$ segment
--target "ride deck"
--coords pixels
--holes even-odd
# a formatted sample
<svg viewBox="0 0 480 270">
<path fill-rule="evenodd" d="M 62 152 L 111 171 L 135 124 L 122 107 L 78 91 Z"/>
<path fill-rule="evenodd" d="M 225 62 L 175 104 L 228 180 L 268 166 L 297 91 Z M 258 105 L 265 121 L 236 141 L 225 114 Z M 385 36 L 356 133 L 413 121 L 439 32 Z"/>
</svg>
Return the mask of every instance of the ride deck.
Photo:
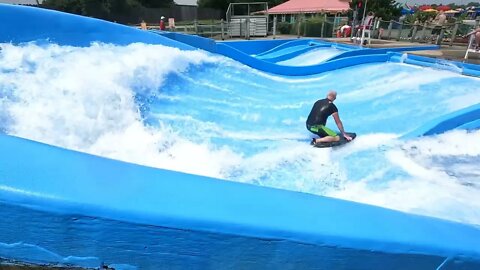
<svg viewBox="0 0 480 270">
<path fill-rule="evenodd" d="M 335 142 L 321 143 L 311 144 L 315 147 L 320 148 L 334 147 L 343 145 L 349 142 L 350 142 L 345 139 L 342 134 L 338 134 L 340 138 L 340 140 Z M 347 132 L 345 133 L 351 137 L 352 137 L 352 142 L 356 137 L 356 133 L 351 133 Z"/>
</svg>

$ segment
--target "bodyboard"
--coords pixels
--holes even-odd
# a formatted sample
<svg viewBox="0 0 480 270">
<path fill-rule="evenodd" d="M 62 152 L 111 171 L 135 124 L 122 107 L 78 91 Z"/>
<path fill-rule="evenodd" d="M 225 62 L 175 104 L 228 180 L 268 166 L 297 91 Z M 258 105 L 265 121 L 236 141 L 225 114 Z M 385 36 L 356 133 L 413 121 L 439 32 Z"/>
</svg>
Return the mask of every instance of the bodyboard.
<svg viewBox="0 0 480 270">
<path fill-rule="evenodd" d="M 340 146 L 345 144 L 351 141 L 347 141 L 343 136 L 342 134 L 338 134 L 338 135 L 340 138 L 340 140 L 335 142 L 322 143 L 318 143 L 312 145 L 315 147 L 320 148 L 324 148 Z M 352 141 L 353 141 L 356 137 L 356 133 L 351 133 L 347 132 L 345 133 L 351 137 L 352 137 Z"/>
</svg>

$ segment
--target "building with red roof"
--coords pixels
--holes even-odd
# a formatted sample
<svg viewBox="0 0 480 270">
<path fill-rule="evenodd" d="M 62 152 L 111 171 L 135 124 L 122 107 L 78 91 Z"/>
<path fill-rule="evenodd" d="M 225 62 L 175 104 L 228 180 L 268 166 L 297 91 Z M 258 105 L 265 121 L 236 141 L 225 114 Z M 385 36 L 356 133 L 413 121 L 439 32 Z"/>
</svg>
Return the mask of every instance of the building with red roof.
<svg viewBox="0 0 480 270">
<path fill-rule="evenodd" d="M 349 4 L 350 0 L 291 0 L 284 3 L 268 9 L 268 14 L 294 14 L 317 13 L 342 13 L 347 12 L 350 8 Z"/>
</svg>

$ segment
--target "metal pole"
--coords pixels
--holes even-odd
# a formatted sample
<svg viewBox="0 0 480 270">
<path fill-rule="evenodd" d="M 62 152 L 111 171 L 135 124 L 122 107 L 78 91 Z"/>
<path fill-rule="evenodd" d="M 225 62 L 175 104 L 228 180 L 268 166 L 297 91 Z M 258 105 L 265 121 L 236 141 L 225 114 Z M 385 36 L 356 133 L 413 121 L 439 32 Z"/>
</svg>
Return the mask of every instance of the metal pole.
<svg viewBox="0 0 480 270">
<path fill-rule="evenodd" d="M 225 20 L 221 19 L 221 39 L 224 40 L 224 21 Z"/>
<path fill-rule="evenodd" d="M 300 30 L 301 24 L 300 15 L 299 13 L 296 17 L 296 23 L 297 23 L 296 27 L 297 29 L 296 28 L 297 32 L 296 30 L 297 34 L 297 38 L 301 37 L 300 36 Z"/>
<path fill-rule="evenodd" d="M 427 23 L 426 21 L 423 26 L 421 40 L 420 38 L 420 42 L 425 42 L 426 29 L 428 24 Z"/>
<path fill-rule="evenodd" d="M 458 22 L 455 22 L 454 28 L 452 32 L 451 39 L 449 45 L 450 46 L 452 46 L 456 36 L 459 26 L 460 22 L 456 21 Z"/>
<path fill-rule="evenodd" d="M 395 21 L 391 20 L 388 27 L 387 32 L 387 39 L 390 39 L 392 29 L 393 25 L 393 22 Z"/>
<path fill-rule="evenodd" d="M 402 40 L 401 39 L 403 28 L 403 23 L 404 22 L 400 23 L 399 28 L 398 32 L 399 30 L 399 32 L 396 40 L 398 41 Z"/>
<path fill-rule="evenodd" d="M 278 16 L 274 15 L 273 24 L 273 39 L 276 39 L 276 31 L 277 17 Z"/>
<path fill-rule="evenodd" d="M 358 14 L 358 6 L 356 6 L 354 11 L 353 14 L 351 33 L 351 37 L 350 37 L 353 41 L 354 34 L 356 27 L 356 22 Z"/>
<path fill-rule="evenodd" d="M 322 23 L 321 32 L 321 36 L 323 39 L 324 35 L 324 31 L 326 19 L 326 13 L 324 16 L 324 19 Z"/>
<path fill-rule="evenodd" d="M 332 32 L 332 37 L 336 37 L 336 31 L 337 33 L 336 29 L 337 13 L 335 13 Z"/>
<path fill-rule="evenodd" d="M 364 22 L 367 6 L 368 0 L 365 1 L 365 2 L 363 14 L 362 21 L 362 25 L 366 24 L 365 23 L 365 20 Z"/>
<path fill-rule="evenodd" d="M 303 36 L 306 36 L 307 29 L 307 25 L 306 16 L 307 15 L 303 14 L 303 18 L 304 28 Z"/>
<path fill-rule="evenodd" d="M 418 25 L 416 22 L 413 27 L 413 29 L 411 37 L 411 42 L 415 42 L 415 38 L 417 34 L 418 29 Z"/>
<path fill-rule="evenodd" d="M 442 43 L 445 31 L 445 26 L 442 26 L 440 34 L 437 37 L 437 39 L 435 43 L 437 45 L 441 45 L 441 43 Z"/>
</svg>

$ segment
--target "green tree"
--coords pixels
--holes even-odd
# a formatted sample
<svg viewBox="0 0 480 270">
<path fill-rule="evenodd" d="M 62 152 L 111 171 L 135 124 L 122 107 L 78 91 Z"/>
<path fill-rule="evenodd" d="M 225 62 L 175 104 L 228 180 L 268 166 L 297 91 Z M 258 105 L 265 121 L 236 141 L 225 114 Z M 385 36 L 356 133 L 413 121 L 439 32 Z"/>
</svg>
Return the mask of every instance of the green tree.
<svg viewBox="0 0 480 270">
<path fill-rule="evenodd" d="M 114 15 L 127 14 L 134 8 L 142 6 L 148 8 L 170 7 L 174 3 L 173 0 L 44 0 L 41 6 L 48 8 L 81 15 L 110 20 Z"/>
<path fill-rule="evenodd" d="M 169 7 L 174 4 L 174 0 L 137 0 L 139 3 L 145 7 L 150 8 L 164 8 Z"/>
<path fill-rule="evenodd" d="M 73 0 L 69 1 L 63 0 L 47 0 L 43 1 L 42 6 L 52 9 L 53 9 L 70 13 L 78 14 L 82 15 L 82 5 L 81 0 Z"/>
<path fill-rule="evenodd" d="M 367 13 L 370 11 L 374 12 L 376 17 L 380 17 L 384 20 L 389 20 L 397 18 L 401 15 L 401 8 L 397 1 L 393 0 L 371 0 L 367 2 L 364 0 L 354 0 L 350 3 L 350 7 L 353 9 L 357 8 L 360 4 L 361 7 L 358 10 L 360 18 L 363 14 L 363 11 L 365 7 L 365 3 L 367 3 L 366 8 Z"/>
<path fill-rule="evenodd" d="M 197 4 L 198 2 L 199 7 L 202 7 L 211 8 L 223 10 L 225 13 L 230 3 L 236 1 L 220 0 L 198 0 Z"/>
<path fill-rule="evenodd" d="M 460 7 L 460 6 L 454 3 L 451 3 L 446 5 L 448 6 L 452 9 L 456 9 Z"/>
<path fill-rule="evenodd" d="M 225 12 L 226 12 L 230 3 L 242 3 L 261 2 L 257 0 L 198 0 L 198 3 L 199 7 L 205 7 L 223 10 Z M 289 0 L 270 0 L 265 2 L 269 3 L 268 4 L 269 9 L 270 8 L 285 2 Z"/>
</svg>

